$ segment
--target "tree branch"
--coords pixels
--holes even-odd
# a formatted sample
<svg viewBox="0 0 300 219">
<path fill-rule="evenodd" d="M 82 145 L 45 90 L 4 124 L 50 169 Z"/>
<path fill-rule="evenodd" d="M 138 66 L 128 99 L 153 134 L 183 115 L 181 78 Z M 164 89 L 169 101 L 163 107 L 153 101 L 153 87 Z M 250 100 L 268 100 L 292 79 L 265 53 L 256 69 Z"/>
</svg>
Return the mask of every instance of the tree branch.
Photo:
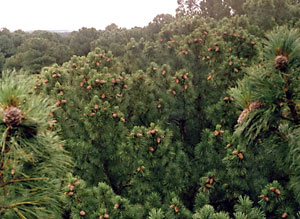
<svg viewBox="0 0 300 219">
<path fill-rule="evenodd" d="M 296 110 L 296 106 L 292 99 L 292 93 L 288 91 L 286 91 L 287 104 L 290 110 L 293 120 L 293 121 L 295 124 L 299 124 L 299 117 Z"/>
<path fill-rule="evenodd" d="M 281 115 L 280 118 L 291 122 L 294 122 L 294 120 L 288 118 Z"/>
<path fill-rule="evenodd" d="M 21 205 L 41 205 L 40 203 L 36 202 L 20 202 L 18 203 L 17 203 L 5 206 L 0 206 L 0 209 L 7 209 L 14 208 Z"/>
<path fill-rule="evenodd" d="M 27 219 L 19 210 L 18 208 L 16 208 L 12 209 L 16 212 L 21 219 Z"/>
<path fill-rule="evenodd" d="M 280 137 L 282 139 L 285 141 L 288 141 L 288 138 L 277 129 L 276 127 L 270 126 L 270 128 L 269 126 L 270 130 Z"/>
<path fill-rule="evenodd" d="M 285 94 L 287 102 L 287 104 L 290 110 L 292 118 L 293 118 L 293 122 L 297 125 L 299 124 L 299 118 L 298 114 L 296 110 L 296 106 L 294 102 L 293 101 L 293 94 L 290 90 L 289 87 L 291 83 L 291 81 L 287 75 L 283 75 L 284 80 L 286 81 L 286 85 L 284 89 L 285 90 Z"/>
<path fill-rule="evenodd" d="M 5 184 L 4 179 L 4 172 L 3 172 L 5 164 L 5 153 L 8 153 L 10 149 L 8 148 L 7 147 L 7 143 L 10 139 L 10 127 L 9 128 L 8 126 L 3 135 L 2 143 L 3 142 L 1 150 L 1 159 L 0 176 L 0 181 L 2 184 Z M 4 197 L 7 197 L 7 189 L 4 185 L 3 187 Z"/>
<path fill-rule="evenodd" d="M 49 180 L 49 178 L 45 178 L 46 177 L 42 178 L 32 178 L 20 179 L 16 179 L 5 182 L 6 183 L 2 182 L 2 185 L 1 183 L 0 188 L 5 187 L 7 185 L 17 182 L 33 181 L 44 180 Z"/>
</svg>

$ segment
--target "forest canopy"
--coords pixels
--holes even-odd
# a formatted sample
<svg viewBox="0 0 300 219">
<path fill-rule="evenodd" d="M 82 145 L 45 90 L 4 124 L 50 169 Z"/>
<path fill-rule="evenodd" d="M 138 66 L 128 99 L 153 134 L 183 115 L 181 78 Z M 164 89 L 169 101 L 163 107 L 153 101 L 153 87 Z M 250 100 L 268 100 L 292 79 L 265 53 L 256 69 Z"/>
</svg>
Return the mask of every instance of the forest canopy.
<svg viewBox="0 0 300 219">
<path fill-rule="evenodd" d="M 300 2 L 295 0 L 178 0 L 176 15 L 159 14 L 146 26 L 129 29 L 121 28 L 114 23 L 101 30 L 83 27 L 70 33 L 59 33 L 37 30 L 29 33 L 19 30 L 12 32 L 5 28 L 0 30 L 0 68 L 2 75 L 0 82 L 0 128 L 2 136 L 0 150 L 0 218 L 87 218 L 112 219 L 133 218 L 164 219 L 188 218 L 195 219 L 223 219 L 300 218 L 300 80 Z"/>
</svg>

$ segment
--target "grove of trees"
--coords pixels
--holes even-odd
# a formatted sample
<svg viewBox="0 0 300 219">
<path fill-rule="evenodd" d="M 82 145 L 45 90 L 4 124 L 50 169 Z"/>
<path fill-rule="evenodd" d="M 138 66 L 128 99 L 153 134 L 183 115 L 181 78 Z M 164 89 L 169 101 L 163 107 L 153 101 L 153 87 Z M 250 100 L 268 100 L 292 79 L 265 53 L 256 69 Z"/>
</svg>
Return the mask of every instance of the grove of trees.
<svg viewBox="0 0 300 219">
<path fill-rule="evenodd" d="M 157 15 L 148 26 L 125 29 L 112 24 L 101 30 L 85 28 L 66 34 L 38 31 L 27 33 L 20 30 L 13 32 L 3 28 L 0 33 L 0 67 L 2 71 L 0 99 L 0 127 L 2 135 L 0 149 L 0 218 L 44 218 L 155 219 L 225 219 L 300 218 L 300 13 L 300 2 L 295 0 L 179 0 L 175 18 L 167 14 Z"/>
</svg>

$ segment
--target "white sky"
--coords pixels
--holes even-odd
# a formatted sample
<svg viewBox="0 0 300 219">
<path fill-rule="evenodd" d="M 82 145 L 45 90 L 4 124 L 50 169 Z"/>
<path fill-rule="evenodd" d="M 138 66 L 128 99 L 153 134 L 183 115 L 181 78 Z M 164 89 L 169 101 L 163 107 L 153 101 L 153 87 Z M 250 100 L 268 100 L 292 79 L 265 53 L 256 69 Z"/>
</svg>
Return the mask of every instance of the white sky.
<svg viewBox="0 0 300 219">
<path fill-rule="evenodd" d="M 83 27 L 94 27 L 97 29 L 103 29 L 112 23 L 116 24 L 120 27 L 130 28 L 136 26 L 146 26 L 156 15 L 164 13 L 175 15 L 175 11 L 177 7 L 177 0 L 0 0 L 0 28 L 5 27 L 12 31 L 19 29 L 26 30 L 77 30 Z"/>
</svg>

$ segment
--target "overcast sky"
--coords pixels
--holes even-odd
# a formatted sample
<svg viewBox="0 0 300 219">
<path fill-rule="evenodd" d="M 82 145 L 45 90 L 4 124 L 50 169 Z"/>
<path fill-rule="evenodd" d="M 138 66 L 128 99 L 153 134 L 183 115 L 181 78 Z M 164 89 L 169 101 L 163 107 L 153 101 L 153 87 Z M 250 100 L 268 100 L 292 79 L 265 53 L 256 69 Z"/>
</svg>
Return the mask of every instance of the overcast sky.
<svg viewBox="0 0 300 219">
<path fill-rule="evenodd" d="M 97 29 L 103 29 L 112 23 L 116 24 L 120 27 L 130 28 L 136 26 L 146 26 L 156 15 L 164 13 L 175 15 L 175 11 L 177 6 L 177 0 L 0 0 L 0 5 L 1 9 L 0 14 L 0 28 L 5 27 L 12 31 L 19 29 L 25 30 L 77 30 L 83 27 L 94 27 Z"/>
</svg>

